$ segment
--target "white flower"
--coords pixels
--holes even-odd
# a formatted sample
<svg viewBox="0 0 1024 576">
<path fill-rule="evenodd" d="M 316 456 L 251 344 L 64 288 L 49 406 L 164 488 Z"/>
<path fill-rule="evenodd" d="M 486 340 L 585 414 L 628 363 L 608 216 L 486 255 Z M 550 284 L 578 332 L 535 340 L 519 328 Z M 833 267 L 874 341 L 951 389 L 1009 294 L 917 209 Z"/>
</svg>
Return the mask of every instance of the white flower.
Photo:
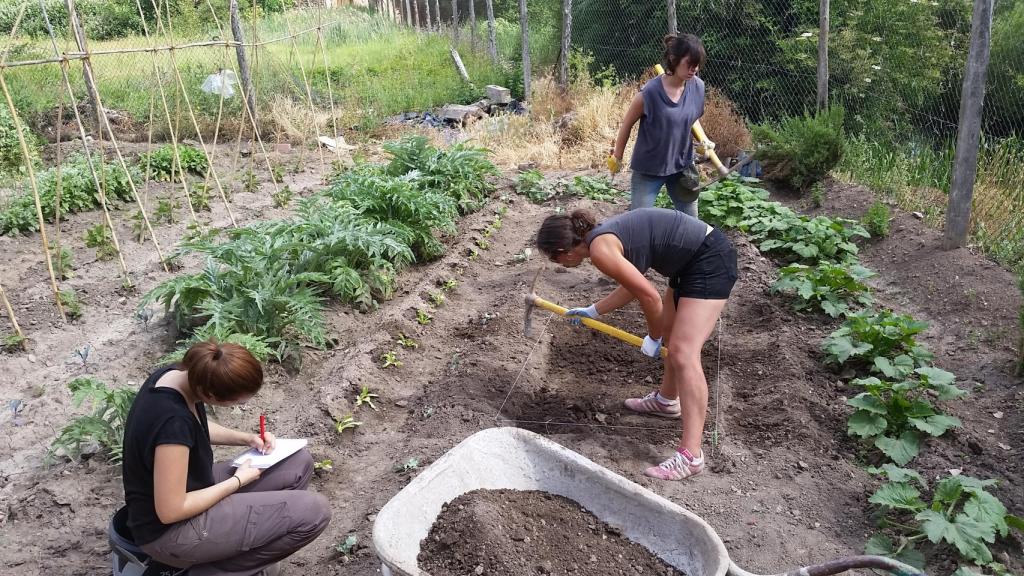
<svg viewBox="0 0 1024 576">
<path fill-rule="evenodd" d="M 882 41 L 882 38 L 877 36 L 872 38 L 873 41 L 880 42 Z"/>
<path fill-rule="evenodd" d="M 871 65 L 872 69 L 877 70 L 881 70 L 881 66 L 877 65 Z"/>
<path fill-rule="evenodd" d="M 865 82 L 870 83 L 872 82 L 872 79 L 869 77 L 864 78 Z"/>
<path fill-rule="evenodd" d="M 801 37 L 806 38 L 811 37 L 813 34 L 810 32 L 806 32 L 801 34 Z"/>
</svg>

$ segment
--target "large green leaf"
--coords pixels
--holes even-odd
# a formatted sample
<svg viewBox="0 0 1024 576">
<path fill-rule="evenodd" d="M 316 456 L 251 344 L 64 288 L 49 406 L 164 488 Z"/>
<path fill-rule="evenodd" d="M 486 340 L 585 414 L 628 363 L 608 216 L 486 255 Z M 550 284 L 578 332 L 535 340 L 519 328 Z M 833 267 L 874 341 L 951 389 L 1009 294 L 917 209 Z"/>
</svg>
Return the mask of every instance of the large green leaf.
<svg viewBox="0 0 1024 576">
<path fill-rule="evenodd" d="M 869 498 L 869 502 L 890 508 L 906 510 L 914 512 L 920 511 L 925 508 L 925 504 L 920 497 L 920 493 L 915 487 L 908 483 L 904 482 L 888 482 L 877 489 Z"/>
<path fill-rule="evenodd" d="M 854 397 L 847 400 L 847 404 L 864 411 L 884 415 L 889 412 L 884 402 L 879 398 L 867 392 L 863 392 Z"/>
<path fill-rule="evenodd" d="M 852 356 L 859 355 L 871 350 L 871 344 L 863 342 L 859 342 L 855 344 L 851 338 L 847 336 L 832 338 L 826 341 L 825 351 L 834 357 L 840 363 L 844 363 Z"/>
<path fill-rule="evenodd" d="M 909 418 L 908 420 L 915 428 L 935 437 L 941 436 L 951 428 L 958 428 L 962 426 L 961 422 L 958 418 L 948 415 L 939 414 L 921 418 Z"/>
<path fill-rule="evenodd" d="M 873 467 L 868 468 L 868 472 L 874 474 L 882 474 L 892 482 L 906 482 L 909 480 L 917 481 L 922 487 L 928 487 L 925 479 L 915 470 L 907 468 L 902 468 L 891 463 L 887 463 L 882 466 L 877 468 Z"/>
<path fill-rule="evenodd" d="M 1007 509 L 996 497 L 981 489 L 971 488 L 965 488 L 972 494 L 964 506 L 963 512 L 972 519 L 985 524 L 991 524 L 1000 535 L 1005 537 L 1009 531 L 1009 527 L 1006 521 Z"/>
<path fill-rule="evenodd" d="M 946 542 L 956 547 L 962 556 L 968 559 L 982 564 L 986 564 L 992 561 L 992 555 L 985 542 L 991 543 L 995 541 L 995 530 L 993 526 L 979 522 L 962 513 L 951 520 L 940 512 L 928 509 L 920 512 L 914 517 L 921 522 L 922 530 L 930 541 L 934 543 Z"/>
<path fill-rule="evenodd" d="M 920 437 L 915 431 L 907 430 L 902 433 L 899 438 L 895 438 L 884 436 L 877 438 L 874 443 L 876 447 L 889 457 L 892 461 L 901 466 L 905 465 L 916 457 L 919 452 L 920 442 Z"/>
<path fill-rule="evenodd" d="M 864 410 L 857 410 L 850 418 L 848 422 L 848 434 L 852 436 L 856 436 L 864 438 L 868 438 L 876 436 L 882 433 L 886 430 L 888 424 L 886 420 L 883 416 Z"/>
</svg>

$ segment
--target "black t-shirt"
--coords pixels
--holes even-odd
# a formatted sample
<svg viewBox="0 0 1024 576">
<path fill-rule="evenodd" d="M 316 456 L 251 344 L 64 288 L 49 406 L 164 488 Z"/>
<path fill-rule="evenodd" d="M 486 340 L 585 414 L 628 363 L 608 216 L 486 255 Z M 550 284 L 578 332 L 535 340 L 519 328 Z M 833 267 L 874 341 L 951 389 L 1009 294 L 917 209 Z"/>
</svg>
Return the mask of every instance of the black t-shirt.
<svg viewBox="0 0 1024 576">
<path fill-rule="evenodd" d="M 128 415 L 125 430 L 122 472 L 126 503 L 128 508 L 128 525 L 135 543 L 141 545 L 154 541 L 170 527 L 161 522 L 155 511 L 154 488 L 154 466 L 155 450 L 158 445 L 170 444 L 183 445 L 190 448 L 188 466 L 186 491 L 198 490 L 214 485 L 213 468 L 213 455 L 205 409 L 201 402 L 195 405 L 198 420 L 191 412 L 184 397 L 176 390 L 166 387 L 154 387 L 157 381 L 175 366 L 157 369 L 142 385 Z"/>
</svg>

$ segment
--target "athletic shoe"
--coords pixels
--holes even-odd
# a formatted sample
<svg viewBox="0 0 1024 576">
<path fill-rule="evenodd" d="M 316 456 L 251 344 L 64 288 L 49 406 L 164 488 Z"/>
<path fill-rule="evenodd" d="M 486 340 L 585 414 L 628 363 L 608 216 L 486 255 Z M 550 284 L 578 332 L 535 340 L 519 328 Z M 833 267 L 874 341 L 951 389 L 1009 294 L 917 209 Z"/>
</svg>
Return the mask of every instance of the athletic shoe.
<svg viewBox="0 0 1024 576">
<path fill-rule="evenodd" d="M 703 459 L 698 463 L 694 464 L 692 456 L 687 450 L 686 454 L 677 451 L 673 456 L 656 466 L 651 467 L 645 470 L 644 475 L 651 477 L 669 481 L 681 480 L 699 474 L 704 471 L 705 463 Z"/>
<path fill-rule="evenodd" d="M 674 400 L 666 404 L 657 398 L 657 390 L 656 390 L 641 398 L 629 398 L 624 401 L 625 406 L 629 409 L 635 412 L 656 416 L 670 418 L 674 418 L 679 417 L 681 413 L 679 401 Z"/>
</svg>

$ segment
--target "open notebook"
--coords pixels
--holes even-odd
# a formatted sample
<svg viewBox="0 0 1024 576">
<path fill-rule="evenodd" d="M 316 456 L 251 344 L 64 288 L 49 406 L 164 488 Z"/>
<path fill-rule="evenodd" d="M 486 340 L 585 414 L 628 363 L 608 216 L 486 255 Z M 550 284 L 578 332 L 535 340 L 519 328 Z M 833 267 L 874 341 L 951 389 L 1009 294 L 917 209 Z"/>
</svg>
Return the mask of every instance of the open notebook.
<svg viewBox="0 0 1024 576">
<path fill-rule="evenodd" d="M 232 461 L 232 466 L 237 467 L 241 465 L 246 459 L 252 459 L 251 465 L 255 468 L 264 469 L 269 468 L 280 462 L 298 451 L 307 445 L 307 439 L 293 439 L 277 438 L 275 447 L 273 451 L 267 454 L 262 454 L 255 449 L 251 449 L 240 455 Z"/>
</svg>

